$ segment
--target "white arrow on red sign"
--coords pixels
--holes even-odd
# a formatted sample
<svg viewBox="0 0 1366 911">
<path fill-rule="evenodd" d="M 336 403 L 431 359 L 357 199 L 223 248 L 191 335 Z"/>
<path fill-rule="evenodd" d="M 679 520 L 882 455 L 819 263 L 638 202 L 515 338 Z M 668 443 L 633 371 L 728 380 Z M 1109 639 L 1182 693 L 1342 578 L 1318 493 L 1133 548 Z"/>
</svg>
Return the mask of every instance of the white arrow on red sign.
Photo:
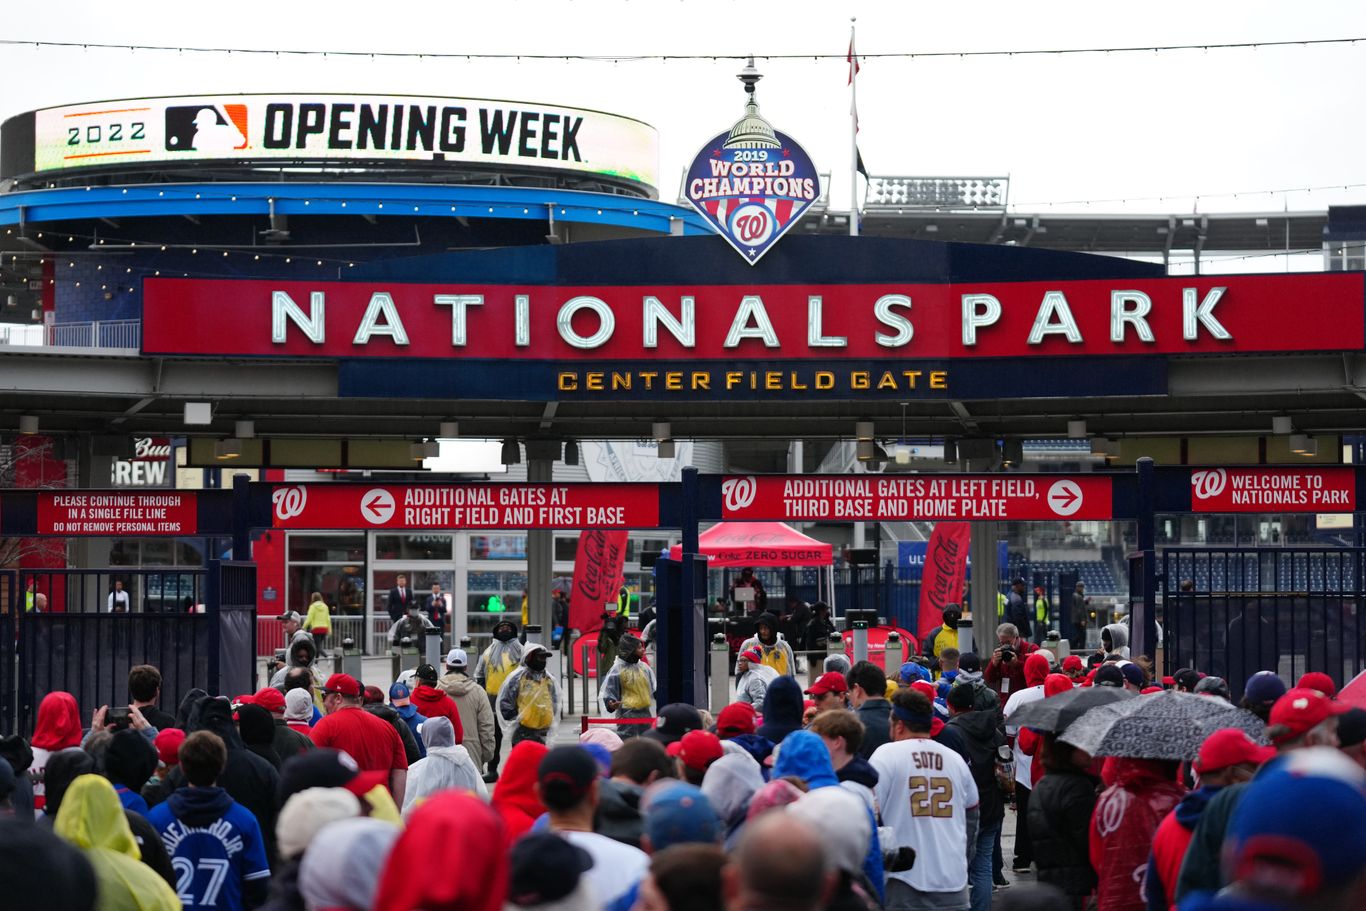
<svg viewBox="0 0 1366 911">
<path fill-rule="evenodd" d="M 390 492 L 384 489 L 377 488 L 368 491 L 361 497 L 361 514 L 370 524 L 381 525 L 387 522 L 394 514 L 396 506 L 394 497 Z"/>
<path fill-rule="evenodd" d="M 1073 481 L 1064 479 L 1055 482 L 1050 486 L 1047 496 L 1047 502 L 1054 513 L 1060 516 L 1071 516 L 1079 510 L 1083 501 L 1083 495 L 1079 486 Z"/>
</svg>

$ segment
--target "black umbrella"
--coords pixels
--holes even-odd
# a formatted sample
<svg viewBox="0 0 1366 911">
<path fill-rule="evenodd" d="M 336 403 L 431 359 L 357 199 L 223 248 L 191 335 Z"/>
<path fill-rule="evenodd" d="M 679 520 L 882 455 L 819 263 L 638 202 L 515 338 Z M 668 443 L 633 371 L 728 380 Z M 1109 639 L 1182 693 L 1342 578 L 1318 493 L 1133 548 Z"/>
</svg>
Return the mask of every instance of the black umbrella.
<svg viewBox="0 0 1366 911">
<path fill-rule="evenodd" d="M 1063 731 L 1091 709 L 1116 702 L 1134 698 L 1137 694 L 1118 687 L 1094 686 L 1077 688 L 1070 691 L 1029 703 L 1011 715 L 1008 721 L 1011 728 L 1029 728 L 1034 730 L 1058 733 Z"/>
<path fill-rule="evenodd" d="M 1254 714 L 1215 697 L 1164 690 L 1127 702 L 1098 709 L 1067 730 L 1063 737 L 1065 742 L 1094 756 L 1112 756 L 1167 760 L 1189 760 L 1195 758 L 1204 740 L 1219 729 L 1238 728 L 1258 743 L 1266 743 L 1265 726 Z"/>
</svg>

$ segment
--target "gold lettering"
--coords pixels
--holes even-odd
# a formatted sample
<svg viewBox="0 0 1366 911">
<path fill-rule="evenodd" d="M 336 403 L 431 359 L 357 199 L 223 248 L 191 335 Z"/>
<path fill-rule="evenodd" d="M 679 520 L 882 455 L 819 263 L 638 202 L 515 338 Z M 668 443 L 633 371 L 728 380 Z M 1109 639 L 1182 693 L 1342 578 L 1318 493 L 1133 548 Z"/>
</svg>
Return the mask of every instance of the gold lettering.
<svg viewBox="0 0 1366 911">
<path fill-rule="evenodd" d="M 894 376 L 891 372 L 884 372 L 877 385 L 877 390 L 889 389 L 896 390 L 897 386 Z"/>
<path fill-rule="evenodd" d="M 795 371 L 790 374 L 790 388 L 793 390 L 808 390 L 809 386 L 800 382 L 798 378 L 798 374 Z"/>
<path fill-rule="evenodd" d="M 630 390 L 632 386 L 632 377 L 630 373 L 624 373 L 613 372 L 612 376 L 611 387 L 613 391 L 619 390 Z"/>
<path fill-rule="evenodd" d="M 665 373 L 665 385 L 667 390 L 674 391 L 681 391 L 683 387 L 682 382 L 683 374 L 680 372 L 671 372 Z"/>
<path fill-rule="evenodd" d="M 853 371 L 850 376 L 850 388 L 854 390 L 866 390 L 870 388 L 871 381 L 869 372 L 865 371 Z"/>
<path fill-rule="evenodd" d="M 931 389 L 946 390 L 948 387 L 947 371 L 931 371 L 930 376 L 930 385 Z"/>
<path fill-rule="evenodd" d="M 710 374 L 705 372 L 693 372 L 691 375 L 691 388 L 694 390 L 710 390 Z"/>
<path fill-rule="evenodd" d="M 640 374 L 641 377 L 647 390 L 652 390 L 654 387 L 653 382 L 658 373 L 653 371 L 645 371 Z"/>
<path fill-rule="evenodd" d="M 586 374 L 586 388 L 591 391 L 604 391 L 604 386 L 605 374 L 602 372 L 590 372 Z"/>
<path fill-rule="evenodd" d="M 731 371 L 726 373 L 726 389 L 729 391 L 742 382 L 743 374 L 737 371 Z"/>
<path fill-rule="evenodd" d="M 917 384 L 917 378 L 921 376 L 924 371 L 914 370 L 902 371 L 908 382 L 907 389 L 915 389 Z"/>
<path fill-rule="evenodd" d="M 815 375 L 815 388 L 818 390 L 829 390 L 834 388 L 835 382 L 835 377 L 833 373 L 828 371 L 818 371 Z"/>
<path fill-rule="evenodd" d="M 578 388 L 578 379 L 577 374 L 570 372 L 560 372 L 558 375 L 558 387 L 559 391 L 576 391 Z"/>
<path fill-rule="evenodd" d="M 781 390 L 782 386 L 781 381 L 782 379 L 780 371 L 774 371 L 770 370 L 765 372 L 765 389 L 770 391 Z"/>
</svg>

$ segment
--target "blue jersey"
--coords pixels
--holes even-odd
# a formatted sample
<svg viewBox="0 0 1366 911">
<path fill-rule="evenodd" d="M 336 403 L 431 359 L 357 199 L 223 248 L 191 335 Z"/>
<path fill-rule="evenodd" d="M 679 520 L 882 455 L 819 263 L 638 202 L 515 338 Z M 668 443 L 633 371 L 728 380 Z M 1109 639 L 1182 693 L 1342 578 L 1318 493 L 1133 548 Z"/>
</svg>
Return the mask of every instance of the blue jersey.
<svg viewBox="0 0 1366 911">
<path fill-rule="evenodd" d="M 244 911 L 242 882 L 270 877 L 262 835 L 255 815 L 234 801 L 220 817 L 200 826 L 191 826 L 175 816 L 168 801 L 152 808 L 147 818 L 160 834 L 171 861 L 176 876 L 175 889 L 186 910 Z"/>
</svg>

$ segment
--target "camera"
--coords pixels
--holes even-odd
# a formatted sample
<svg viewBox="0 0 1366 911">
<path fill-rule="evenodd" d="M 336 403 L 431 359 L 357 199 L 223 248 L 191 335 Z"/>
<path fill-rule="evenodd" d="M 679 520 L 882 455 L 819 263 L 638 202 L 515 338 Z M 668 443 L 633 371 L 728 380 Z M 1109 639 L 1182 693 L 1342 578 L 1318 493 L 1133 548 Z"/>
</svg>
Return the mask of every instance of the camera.
<svg viewBox="0 0 1366 911">
<path fill-rule="evenodd" d="M 1008 646 L 1001 649 L 1000 658 L 1003 663 L 1012 661 L 1016 658 L 1016 653 L 1014 649 Z"/>
<path fill-rule="evenodd" d="M 130 712 L 128 707 L 111 707 L 108 712 L 106 718 L 106 724 L 117 730 L 121 730 L 131 726 L 131 719 Z"/>
</svg>

